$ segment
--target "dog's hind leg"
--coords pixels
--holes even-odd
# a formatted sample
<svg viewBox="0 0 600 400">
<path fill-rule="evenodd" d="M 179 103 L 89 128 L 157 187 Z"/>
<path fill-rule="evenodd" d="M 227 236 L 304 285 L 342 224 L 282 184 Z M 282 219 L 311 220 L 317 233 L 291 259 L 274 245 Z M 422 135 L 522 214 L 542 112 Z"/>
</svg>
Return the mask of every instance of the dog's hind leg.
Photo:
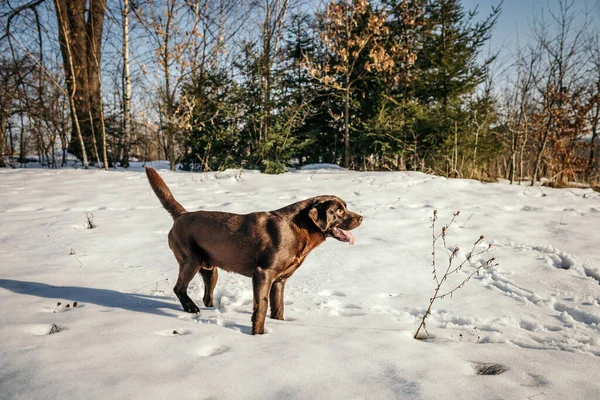
<svg viewBox="0 0 600 400">
<path fill-rule="evenodd" d="M 199 271 L 201 264 L 192 258 L 189 258 L 180 263 L 179 274 L 176 284 L 173 290 L 185 311 L 191 313 L 199 313 L 200 309 L 191 299 L 188 295 L 187 291 L 189 284 L 193 278 Z"/>
<path fill-rule="evenodd" d="M 273 282 L 270 292 L 271 319 L 284 320 L 284 291 L 286 279 L 281 279 Z"/>
<path fill-rule="evenodd" d="M 187 291 L 189 284 L 199 271 L 204 264 L 205 258 L 200 248 L 191 246 L 185 237 L 183 241 L 177 234 L 173 228 L 169 234 L 169 245 L 179 264 L 179 271 L 178 278 L 173 290 L 185 311 L 191 313 L 199 313 L 200 309 L 191 299 L 188 295 Z"/>
<path fill-rule="evenodd" d="M 201 268 L 202 262 L 196 254 L 190 252 L 187 248 L 178 245 L 178 242 L 170 240 L 170 246 L 179 264 L 179 274 L 176 284 L 173 289 L 174 292 L 178 298 L 185 312 L 198 313 L 201 311 L 198 307 L 190 298 L 187 293 L 188 285 Z"/>
<path fill-rule="evenodd" d="M 209 269 L 207 268 L 201 268 L 200 273 L 203 279 L 204 283 L 204 293 L 203 302 L 206 307 L 214 307 L 214 290 L 217 283 L 218 277 L 218 271 L 217 267 L 213 267 Z"/>
</svg>

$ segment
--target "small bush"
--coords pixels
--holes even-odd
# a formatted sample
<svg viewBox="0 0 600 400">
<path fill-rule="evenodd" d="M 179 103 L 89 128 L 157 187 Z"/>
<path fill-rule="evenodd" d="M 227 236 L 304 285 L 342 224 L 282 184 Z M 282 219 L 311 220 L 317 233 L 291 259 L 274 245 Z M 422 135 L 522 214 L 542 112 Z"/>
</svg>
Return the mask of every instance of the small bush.
<svg viewBox="0 0 600 400">
<path fill-rule="evenodd" d="M 470 251 L 465 258 L 460 264 L 456 265 L 456 258 L 458 257 L 459 247 L 449 250 L 445 240 L 449 229 L 459 215 L 460 211 L 455 212 L 450 222 L 441 228 L 441 232 L 437 233 L 435 224 L 437 220 L 437 210 L 434 210 L 432 220 L 432 275 L 436 285 L 428 307 L 414 335 L 414 339 L 421 339 L 419 335 L 421 328 L 428 334 L 426 327 L 426 319 L 431 313 L 431 309 L 436 299 L 442 299 L 448 296 L 452 297 L 454 292 L 462 287 L 476 274 L 483 268 L 490 268 L 498 264 L 494 264 L 495 258 L 491 258 L 478 264 L 473 270 L 468 273 L 467 277 L 454 283 L 451 290 L 445 291 L 440 290 L 452 275 L 462 270 L 466 263 L 470 261 L 474 257 L 480 255 L 489 251 L 492 245 L 490 244 L 476 252 L 476 248 L 482 243 L 484 236 L 482 235 L 475 241 Z M 440 277 L 436 264 L 436 246 L 440 238 L 448 257 L 448 261 L 446 269 Z"/>
<path fill-rule="evenodd" d="M 287 170 L 286 166 L 283 162 L 277 161 L 273 161 L 263 160 L 261 167 L 261 171 L 264 173 L 269 174 L 279 174 L 287 172 Z"/>
</svg>

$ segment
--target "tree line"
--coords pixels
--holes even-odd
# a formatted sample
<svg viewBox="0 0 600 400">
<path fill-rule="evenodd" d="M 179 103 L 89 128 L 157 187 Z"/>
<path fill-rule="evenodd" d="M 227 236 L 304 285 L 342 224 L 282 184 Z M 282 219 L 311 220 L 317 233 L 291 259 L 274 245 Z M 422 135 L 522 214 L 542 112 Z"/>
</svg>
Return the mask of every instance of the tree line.
<svg viewBox="0 0 600 400">
<path fill-rule="evenodd" d="M 581 8 L 574 0 L 556 0 L 543 16 L 536 18 L 524 43 L 506 60 L 489 51 L 489 43 L 502 10 L 501 3 L 487 11 L 465 9 L 459 0 L 335 0 L 318 5 L 286 0 L 6 0 L 0 7 L 2 33 L 0 39 L 0 152 L 10 165 L 24 165 L 32 153 L 47 167 L 66 165 L 70 153 L 85 167 L 129 166 L 129 160 L 167 159 L 172 169 L 207 171 L 243 167 L 278 173 L 308 163 L 332 163 L 356 170 L 417 170 L 449 176 L 483 179 L 507 178 L 512 182 L 547 180 L 554 185 L 577 181 L 598 182 L 598 123 L 600 119 L 600 38 L 592 15 L 599 10 Z"/>
</svg>

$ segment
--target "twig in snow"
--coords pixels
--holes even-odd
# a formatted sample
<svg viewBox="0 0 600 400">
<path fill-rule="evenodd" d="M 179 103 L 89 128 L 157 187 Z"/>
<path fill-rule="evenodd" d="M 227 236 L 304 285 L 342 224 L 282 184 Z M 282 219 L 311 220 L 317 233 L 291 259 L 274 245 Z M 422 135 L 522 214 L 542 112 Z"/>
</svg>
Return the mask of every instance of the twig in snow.
<svg viewBox="0 0 600 400">
<path fill-rule="evenodd" d="M 467 219 L 462 225 L 461 228 L 464 228 L 466 225 L 470 220 L 473 215 L 474 214 L 470 214 Z"/>
<path fill-rule="evenodd" d="M 560 220 L 559 225 L 565 225 L 567 224 L 563 224 L 562 220 L 563 222 L 564 211 L 565 213 L 564 209 L 561 214 L 561 216 Z"/>
<path fill-rule="evenodd" d="M 149 284 L 132 291 L 131 294 L 135 293 L 152 285 L 155 284 L 158 286 L 158 282 L 160 281 L 153 281 L 153 282 Z M 169 279 L 170 278 L 165 278 L 164 281 L 168 281 Z"/>
<path fill-rule="evenodd" d="M 94 215 L 91 213 L 86 213 L 87 221 L 86 229 L 94 229 L 95 227 L 95 225 L 93 223 Z"/>
<path fill-rule="evenodd" d="M 83 265 L 84 264 L 80 261 L 75 252 L 74 249 L 71 248 L 69 255 L 73 255 L 78 262 L 79 262 L 81 268 Z"/>
<path fill-rule="evenodd" d="M 454 292 L 462 287 L 476 274 L 483 268 L 490 268 L 496 266 L 494 262 L 496 258 L 491 258 L 486 261 L 482 262 L 464 279 L 450 290 L 443 292 L 441 290 L 443 284 L 447 281 L 449 276 L 462 270 L 464 265 L 474 257 L 482 254 L 488 252 L 492 245 L 490 244 L 483 250 L 476 252 L 476 247 L 483 241 L 484 237 L 482 234 L 474 243 L 470 251 L 465 258 L 459 265 L 453 264 L 458 255 L 459 247 L 456 247 L 450 252 L 446 243 L 446 236 L 449 229 L 455 221 L 456 217 L 460 214 L 460 211 L 455 212 L 450 222 L 443 226 L 440 233 L 436 234 L 435 222 L 437 221 L 437 210 L 434 210 L 432 220 L 432 272 L 436 285 L 428 307 L 413 337 L 418 340 L 421 328 L 429 335 L 426 326 L 426 318 L 430 315 L 433 304 L 437 299 L 442 299 L 448 296 L 452 297 Z M 436 264 L 436 245 L 441 238 L 448 257 L 448 262 L 447 267 L 443 275 L 439 276 Z"/>
</svg>

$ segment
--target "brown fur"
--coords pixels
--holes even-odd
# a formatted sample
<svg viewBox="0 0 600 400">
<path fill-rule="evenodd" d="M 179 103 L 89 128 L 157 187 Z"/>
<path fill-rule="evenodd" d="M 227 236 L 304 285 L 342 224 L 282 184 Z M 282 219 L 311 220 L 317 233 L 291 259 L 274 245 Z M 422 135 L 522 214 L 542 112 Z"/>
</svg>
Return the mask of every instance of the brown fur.
<svg viewBox="0 0 600 400">
<path fill-rule="evenodd" d="M 218 268 L 252 278 L 254 300 L 252 320 L 252 334 L 262 334 L 269 300 L 271 308 L 271 318 L 283 320 L 284 310 L 283 296 L 286 281 L 302 263 L 308 254 L 328 237 L 334 237 L 333 230 L 337 228 L 349 230 L 359 227 L 363 217 L 348 210 L 344 201 L 334 196 L 320 196 L 307 199 L 270 212 L 258 212 L 242 215 L 230 213 L 202 211 L 188 212 L 177 202 L 161 177 L 152 168 L 145 168 L 149 183 L 164 207 L 173 216 L 174 224 L 168 236 L 169 244 L 179 264 L 179 275 L 174 290 L 185 311 L 197 314 L 200 310 L 187 294 L 187 289 L 190 282 L 197 273 L 201 273 L 205 286 L 203 302 L 206 307 L 214 306 L 213 292 L 218 278 Z"/>
</svg>

